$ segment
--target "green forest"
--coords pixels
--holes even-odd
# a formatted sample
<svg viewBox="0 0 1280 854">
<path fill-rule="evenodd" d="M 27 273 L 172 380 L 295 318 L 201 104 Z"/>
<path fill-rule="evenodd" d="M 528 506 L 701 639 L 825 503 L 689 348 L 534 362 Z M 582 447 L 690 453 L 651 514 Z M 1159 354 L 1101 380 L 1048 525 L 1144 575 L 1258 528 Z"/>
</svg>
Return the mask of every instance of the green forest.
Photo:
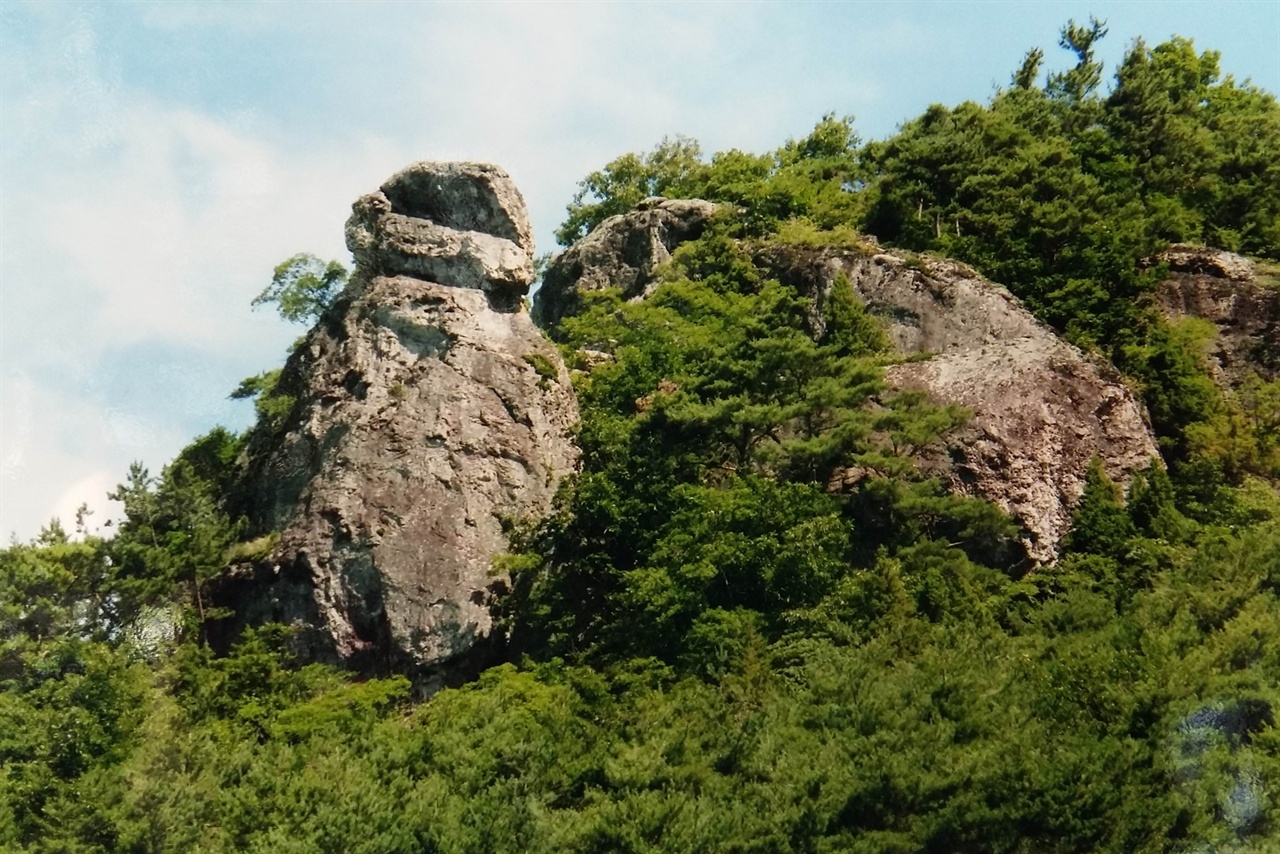
<svg viewBox="0 0 1280 854">
<path fill-rule="evenodd" d="M 126 514 L 109 539 L 52 523 L 35 539 L 0 550 L 0 850 L 44 852 L 962 852 L 1274 852 L 1280 847 L 1280 383 L 1255 377 L 1232 391 L 1210 377 L 1201 325 L 1165 321 L 1150 296 L 1166 270 L 1147 261 L 1174 241 L 1209 245 L 1248 255 L 1280 285 L 1280 106 L 1273 95 L 1220 74 L 1217 56 L 1184 39 L 1133 44 L 1110 71 L 1094 57 L 1106 26 L 1096 21 L 1064 27 L 1059 58 L 1032 51 L 989 102 L 931 107 L 885 140 L 862 141 L 853 118 L 830 115 L 770 153 L 705 152 L 682 136 L 616 159 L 584 178 L 556 236 L 564 246 L 651 195 L 729 202 L 701 237 L 680 246 L 643 303 L 597 293 L 552 333 L 575 372 L 582 470 L 562 484 L 550 517 L 521 521 L 495 567 L 513 580 L 499 616 L 505 661 L 422 701 L 404 677 L 365 679 L 296 658 L 285 626 L 252 628 L 225 654 L 208 643 L 212 585 L 230 562 L 271 548 L 240 516 L 236 493 L 244 436 L 219 427 L 196 439 L 156 476 L 136 465 L 114 495 Z M 1018 526 L 990 502 L 950 495 L 918 470 L 914 455 L 963 423 L 967 413 L 885 385 L 884 370 L 896 357 L 876 316 L 837 290 L 820 337 L 806 331 L 806 297 L 755 266 L 748 246 L 865 246 L 867 234 L 899 250 L 955 258 L 1008 287 L 1047 325 L 1119 369 L 1146 405 L 1162 454 L 1122 492 L 1095 464 L 1060 559 L 1030 570 L 1017 558 Z M 337 296 L 345 271 L 299 256 L 282 265 L 261 300 L 308 324 Z M 269 422 L 291 407 L 268 370 L 237 388 Z M 856 464 L 872 474 L 846 493 L 825 488 L 835 470 Z M 602 341 L 613 359 L 588 370 L 574 359 Z"/>
</svg>

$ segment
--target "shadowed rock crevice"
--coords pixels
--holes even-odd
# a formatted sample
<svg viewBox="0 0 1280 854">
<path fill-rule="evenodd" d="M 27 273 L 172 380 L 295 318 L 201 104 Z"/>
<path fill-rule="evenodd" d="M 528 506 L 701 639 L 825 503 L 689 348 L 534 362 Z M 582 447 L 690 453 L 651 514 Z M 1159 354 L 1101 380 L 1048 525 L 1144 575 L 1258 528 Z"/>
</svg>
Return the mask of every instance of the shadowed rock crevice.
<svg viewBox="0 0 1280 854">
<path fill-rule="evenodd" d="M 429 162 L 411 165 L 390 178 L 379 188 L 390 204 L 390 212 L 412 218 L 429 220 L 443 226 L 460 231 L 478 232 L 511 241 L 528 250 L 532 245 L 531 231 L 523 200 L 510 178 L 499 167 L 481 163 L 439 163 Z"/>
</svg>

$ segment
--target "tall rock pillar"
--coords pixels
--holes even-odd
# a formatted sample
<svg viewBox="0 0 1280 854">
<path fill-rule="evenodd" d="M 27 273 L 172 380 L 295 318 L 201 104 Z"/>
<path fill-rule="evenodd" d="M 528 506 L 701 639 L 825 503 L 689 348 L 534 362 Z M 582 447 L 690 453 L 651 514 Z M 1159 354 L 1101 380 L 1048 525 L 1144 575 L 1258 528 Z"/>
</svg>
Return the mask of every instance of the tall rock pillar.
<svg viewBox="0 0 1280 854">
<path fill-rule="evenodd" d="M 530 230 L 523 199 L 505 172 L 487 164 L 423 162 L 409 166 L 354 204 L 346 236 L 357 265 L 349 287 L 288 362 L 279 389 L 297 400 L 285 424 L 274 432 L 260 426 L 249 445 L 249 507 L 258 528 L 280 533 L 271 559 L 226 585 L 239 624 L 276 620 L 295 624 L 311 655 L 370 672 L 408 672 L 424 683 L 475 652 L 491 631 L 490 591 L 503 580 L 492 571 L 492 558 L 506 550 L 505 521 L 546 513 L 560 478 L 575 467 L 577 452 L 568 435 L 577 418 L 576 402 L 560 355 L 533 324 L 522 302 L 532 278 Z"/>
</svg>

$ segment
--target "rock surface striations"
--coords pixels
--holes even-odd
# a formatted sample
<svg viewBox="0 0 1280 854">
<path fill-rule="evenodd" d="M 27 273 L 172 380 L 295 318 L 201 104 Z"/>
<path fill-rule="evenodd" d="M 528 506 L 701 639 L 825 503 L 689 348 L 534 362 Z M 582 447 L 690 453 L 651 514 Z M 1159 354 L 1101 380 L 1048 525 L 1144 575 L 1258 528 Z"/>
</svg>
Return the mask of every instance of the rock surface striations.
<svg viewBox="0 0 1280 854">
<path fill-rule="evenodd" d="M 346 236 L 358 264 L 348 289 L 290 359 L 278 388 L 297 399 L 285 424 L 273 433 L 260 428 L 249 444 L 250 515 L 261 529 L 280 532 L 270 560 L 244 568 L 226 584 L 226 595 L 242 622 L 281 621 L 297 624 L 309 654 L 370 672 L 407 672 L 429 687 L 443 668 L 481 655 L 491 627 L 489 599 L 503 580 L 492 572 L 492 559 L 507 549 L 504 521 L 545 513 L 560 478 L 575 467 L 577 452 L 567 435 L 577 419 L 576 401 L 558 353 L 518 306 L 531 280 L 529 226 L 523 202 L 511 180 L 495 166 L 466 163 L 418 163 L 355 203 Z"/>
</svg>

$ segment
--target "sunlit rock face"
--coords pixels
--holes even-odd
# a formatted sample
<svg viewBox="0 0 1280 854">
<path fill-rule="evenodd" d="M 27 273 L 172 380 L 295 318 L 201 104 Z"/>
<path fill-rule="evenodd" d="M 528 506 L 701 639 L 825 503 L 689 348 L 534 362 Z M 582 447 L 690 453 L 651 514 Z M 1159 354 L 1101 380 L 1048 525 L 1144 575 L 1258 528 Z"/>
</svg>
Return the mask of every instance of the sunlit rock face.
<svg viewBox="0 0 1280 854">
<path fill-rule="evenodd" d="M 262 429 L 249 442 L 248 508 L 259 529 L 279 532 L 279 542 L 269 560 L 240 570 L 223 588 L 240 625 L 272 620 L 295 624 L 308 654 L 372 673 L 405 672 L 428 691 L 446 676 L 483 665 L 492 627 L 490 599 L 506 582 L 491 564 L 508 546 L 505 523 L 546 513 L 558 481 L 576 465 L 577 452 L 567 435 L 577 419 L 576 401 L 559 355 L 520 306 L 531 279 L 529 226 L 522 197 L 503 171 L 486 164 L 418 163 L 356 202 L 346 236 L 358 263 L 348 289 L 290 359 L 279 388 L 297 401 L 284 426 L 270 435 Z"/>
<path fill-rule="evenodd" d="M 1255 372 L 1265 380 L 1280 378 L 1280 275 L 1260 272 L 1253 261 L 1230 252 L 1204 247 L 1174 245 L 1152 260 L 1168 265 L 1169 275 L 1156 289 L 1157 301 L 1163 313 L 1173 320 L 1189 317 L 1201 318 L 1214 324 L 1216 334 L 1207 345 L 1208 362 L 1215 378 L 1222 385 L 1237 386 Z"/>
<path fill-rule="evenodd" d="M 421 162 L 402 169 L 374 192 L 357 199 L 346 227 L 346 241 L 355 258 L 357 267 L 366 277 L 405 275 L 454 287 L 483 290 L 497 307 L 516 308 L 533 280 L 531 231 L 523 198 L 506 173 L 490 164 Z"/>
<path fill-rule="evenodd" d="M 834 287 L 847 286 L 881 320 L 897 349 L 910 360 L 887 368 L 886 378 L 893 387 L 925 390 L 939 402 L 957 404 L 973 413 L 967 424 L 948 437 L 945 455 L 923 461 L 925 467 L 945 481 L 954 492 L 986 498 L 1004 509 L 1023 525 L 1026 555 L 1033 564 L 1053 560 L 1083 489 L 1091 459 L 1100 457 L 1109 476 L 1123 486 L 1160 454 L 1141 405 L 1110 363 L 1087 355 L 1035 319 L 1013 295 L 958 262 L 871 249 L 864 252 L 827 248 L 774 249 L 757 256 L 770 272 L 812 296 L 820 324 L 822 308 Z"/>
</svg>

